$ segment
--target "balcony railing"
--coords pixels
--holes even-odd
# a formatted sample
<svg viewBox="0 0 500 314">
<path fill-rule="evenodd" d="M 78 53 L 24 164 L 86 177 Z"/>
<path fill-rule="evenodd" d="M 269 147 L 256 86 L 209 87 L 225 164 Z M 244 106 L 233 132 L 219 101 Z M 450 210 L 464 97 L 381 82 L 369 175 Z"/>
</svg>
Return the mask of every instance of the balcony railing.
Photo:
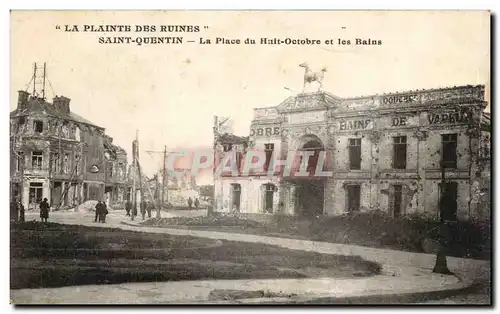
<svg viewBox="0 0 500 314">
<path fill-rule="evenodd" d="M 44 176 L 48 176 L 49 172 L 49 168 L 48 167 L 28 166 L 30 167 L 26 167 L 23 169 L 23 173 L 26 175 L 33 175 Z"/>
</svg>

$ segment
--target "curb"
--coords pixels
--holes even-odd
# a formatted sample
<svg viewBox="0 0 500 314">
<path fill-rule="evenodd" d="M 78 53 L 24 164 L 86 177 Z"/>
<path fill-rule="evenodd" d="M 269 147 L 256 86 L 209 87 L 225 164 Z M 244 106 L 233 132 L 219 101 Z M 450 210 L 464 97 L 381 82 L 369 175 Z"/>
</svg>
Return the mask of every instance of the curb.
<svg viewBox="0 0 500 314">
<path fill-rule="evenodd" d="M 465 282 L 448 286 L 446 289 L 427 291 L 420 291 L 416 290 L 410 291 L 404 291 L 400 293 L 395 293 L 391 292 L 370 294 L 369 292 L 356 294 L 349 296 L 335 297 L 337 296 L 308 296 L 287 298 L 283 297 L 271 298 L 260 298 L 228 300 L 208 300 L 188 303 L 193 304 L 257 304 L 261 305 L 284 304 L 347 304 L 356 305 L 385 304 L 413 304 L 431 300 L 437 300 L 462 294 L 467 294 L 476 288 L 476 284 L 466 283 Z M 178 303 L 183 304 L 184 302 Z"/>
</svg>

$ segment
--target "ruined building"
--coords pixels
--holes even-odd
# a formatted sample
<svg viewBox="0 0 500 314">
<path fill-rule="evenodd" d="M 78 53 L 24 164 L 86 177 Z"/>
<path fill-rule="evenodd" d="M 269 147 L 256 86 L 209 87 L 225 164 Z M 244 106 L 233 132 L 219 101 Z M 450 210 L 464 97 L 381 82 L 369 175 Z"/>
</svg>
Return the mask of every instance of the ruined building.
<svg viewBox="0 0 500 314">
<path fill-rule="evenodd" d="M 295 215 L 339 215 L 354 211 L 382 210 L 395 217 L 417 212 L 437 218 L 439 214 L 440 187 L 443 169 L 449 198 L 455 200 L 446 213 L 451 217 L 462 219 L 489 217 L 490 163 L 490 118 L 485 112 L 484 86 L 462 86 L 448 88 L 414 91 L 350 98 L 340 98 L 327 92 L 303 93 L 287 99 L 277 106 L 255 109 L 249 138 L 220 133 L 215 140 L 215 162 L 220 163 L 227 154 L 235 154 L 237 161 L 239 176 L 227 171 L 214 178 L 217 211 L 238 211 L 244 213 L 265 213 Z M 251 150 L 265 151 L 266 161 L 260 169 L 254 169 L 247 175 L 242 174 L 241 163 Z M 286 160 L 288 152 L 309 151 L 311 158 L 295 157 L 290 174 L 284 171 L 284 166 L 273 167 L 272 155 L 276 154 L 280 160 Z M 331 175 L 320 177 L 314 175 L 316 169 L 331 172 Z M 299 169 L 305 169 L 313 175 L 304 177 L 295 175 Z M 320 152 L 325 152 L 325 161 L 318 167 Z M 269 168 L 273 175 L 268 177 Z"/>
<path fill-rule="evenodd" d="M 73 206 L 88 200 L 107 200 L 109 204 L 124 199 L 128 190 L 126 178 L 127 158 L 124 150 L 112 144 L 112 139 L 104 134 L 104 129 L 70 111 L 70 99 L 62 96 L 56 96 L 51 104 L 43 98 L 31 95 L 25 91 L 19 91 L 17 107 L 10 115 L 10 133 L 11 155 L 10 169 L 11 179 L 11 199 L 20 199 L 26 208 L 34 208 L 43 198 L 47 198 L 53 207 L 62 206 Z"/>
</svg>

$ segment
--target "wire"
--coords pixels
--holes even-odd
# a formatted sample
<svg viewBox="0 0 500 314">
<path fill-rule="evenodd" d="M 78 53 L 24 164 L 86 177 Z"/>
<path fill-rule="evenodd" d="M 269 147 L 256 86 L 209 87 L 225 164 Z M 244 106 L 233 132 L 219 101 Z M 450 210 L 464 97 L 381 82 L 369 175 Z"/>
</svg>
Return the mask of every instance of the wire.
<svg viewBox="0 0 500 314">
<path fill-rule="evenodd" d="M 49 84 L 50 88 L 51 89 L 53 98 L 54 98 L 56 94 L 55 93 L 51 83 L 47 76 L 46 75 L 46 79 Z"/>
<path fill-rule="evenodd" d="M 33 80 L 33 76 L 27 85 L 25 90 L 27 93 L 29 89 Z"/>
</svg>

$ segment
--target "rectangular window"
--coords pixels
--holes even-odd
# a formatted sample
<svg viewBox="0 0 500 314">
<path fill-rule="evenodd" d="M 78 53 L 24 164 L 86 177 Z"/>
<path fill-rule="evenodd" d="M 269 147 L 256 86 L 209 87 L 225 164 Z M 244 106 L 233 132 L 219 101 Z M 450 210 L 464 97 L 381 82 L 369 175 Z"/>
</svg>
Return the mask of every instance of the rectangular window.
<svg viewBox="0 0 500 314">
<path fill-rule="evenodd" d="M 42 152 L 32 152 L 32 168 L 36 169 L 40 169 L 42 168 L 43 156 Z"/>
<path fill-rule="evenodd" d="M 407 137 L 405 136 L 399 136 L 397 137 L 393 137 L 393 168 L 396 169 L 406 169 L 407 145 Z"/>
<path fill-rule="evenodd" d="M 445 220 L 450 221 L 456 221 L 457 217 L 457 206 L 458 186 L 458 182 L 446 182 L 443 189 L 443 183 L 439 183 L 439 198 L 438 202 L 439 206 L 438 215 Z"/>
<path fill-rule="evenodd" d="M 402 194 L 403 186 L 401 185 L 393 185 L 392 206 L 392 212 L 394 217 L 400 217 L 402 213 L 402 202 L 403 192 Z"/>
<path fill-rule="evenodd" d="M 271 161 L 272 156 L 274 149 L 274 144 L 270 143 L 266 144 L 265 145 L 265 152 L 266 160 L 264 166 L 264 170 L 267 171 L 268 171 Z"/>
<path fill-rule="evenodd" d="M 442 162 L 444 167 L 447 168 L 456 168 L 457 166 L 457 134 L 443 134 L 442 137 Z"/>
<path fill-rule="evenodd" d="M 359 211 L 360 209 L 360 185 L 350 185 L 348 186 L 347 187 L 347 211 L 350 212 Z"/>
<path fill-rule="evenodd" d="M 17 160 L 17 171 L 22 171 L 23 166 L 25 161 L 24 157 L 24 153 L 23 152 L 19 152 L 21 153 L 18 153 Z"/>
<path fill-rule="evenodd" d="M 361 139 L 349 139 L 348 149 L 349 153 L 349 169 L 354 170 L 360 170 L 361 168 Z"/>
<path fill-rule="evenodd" d="M 34 123 L 34 129 L 36 133 L 42 133 L 43 131 L 43 122 L 38 120 L 35 120 Z"/>
<path fill-rule="evenodd" d="M 232 144 L 224 144 L 223 147 L 224 152 L 228 152 L 232 150 L 233 146 Z"/>
<path fill-rule="evenodd" d="M 32 203 L 40 203 L 42 200 L 43 194 L 43 184 L 41 183 L 30 183 L 29 192 L 29 202 Z"/>
<path fill-rule="evenodd" d="M 110 178 L 114 177 L 113 176 L 113 169 L 114 171 L 113 167 L 113 163 L 110 163 L 109 172 Z"/>
</svg>

